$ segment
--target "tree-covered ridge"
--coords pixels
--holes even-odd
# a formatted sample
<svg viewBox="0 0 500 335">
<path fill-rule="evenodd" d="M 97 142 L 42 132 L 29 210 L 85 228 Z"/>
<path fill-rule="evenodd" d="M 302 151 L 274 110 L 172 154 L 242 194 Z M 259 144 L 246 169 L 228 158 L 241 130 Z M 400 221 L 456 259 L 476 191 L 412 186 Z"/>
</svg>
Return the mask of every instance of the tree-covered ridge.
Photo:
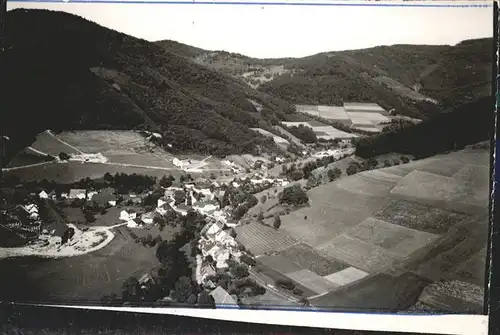
<svg viewBox="0 0 500 335">
<path fill-rule="evenodd" d="M 403 45 L 381 46 L 364 49 L 322 53 L 302 58 L 256 59 L 220 51 L 208 51 L 184 47 L 181 53 L 186 57 L 196 59 L 210 68 L 217 69 L 243 79 L 252 85 L 252 72 L 255 76 L 268 77 L 257 87 L 261 91 L 297 104 L 341 105 L 345 101 L 376 102 L 388 110 L 393 109 L 400 114 L 423 119 L 440 113 L 445 109 L 457 106 L 490 95 L 494 49 L 493 38 L 464 41 L 454 46 Z M 156 42 L 165 47 L 180 44 L 170 41 Z M 280 71 L 272 71 L 277 67 L 283 67 Z M 434 104 L 432 100 L 438 101 L 438 105 Z"/>
<path fill-rule="evenodd" d="M 165 132 L 168 139 L 183 138 L 183 149 L 216 154 L 236 153 L 245 150 L 273 146 L 272 142 L 249 130 L 248 127 L 270 127 L 269 119 L 280 118 L 293 111 L 293 107 L 282 101 L 256 91 L 239 81 L 203 66 L 149 42 L 120 33 L 67 13 L 42 10 L 18 10 L 8 12 L 6 18 L 6 48 L 2 65 L 2 76 L 9 84 L 4 95 L 3 131 L 5 135 L 12 137 L 10 152 L 14 152 L 32 142 L 35 134 L 48 128 L 56 130 L 71 129 L 129 129 L 139 127 Z M 261 115 L 247 99 L 255 101 L 267 108 L 268 115 Z"/>
<path fill-rule="evenodd" d="M 490 96 L 471 103 L 465 104 L 445 113 L 436 116 L 419 124 L 391 130 L 376 136 L 361 138 L 356 145 L 356 155 L 361 157 L 366 158 L 393 152 L 413 155 L 417 158 L 424 158 L 448 151 L 462 149 L 468 145 L 491 139 L 493 132 L 494 99 Z"/>
</svg>

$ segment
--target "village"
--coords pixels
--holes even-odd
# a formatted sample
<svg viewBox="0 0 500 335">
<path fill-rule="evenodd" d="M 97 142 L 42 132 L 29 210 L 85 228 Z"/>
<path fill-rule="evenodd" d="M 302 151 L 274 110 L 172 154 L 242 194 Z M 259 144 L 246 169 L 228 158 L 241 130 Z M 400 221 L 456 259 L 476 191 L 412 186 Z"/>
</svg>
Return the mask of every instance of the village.
<svg viewBox="0 0 500 335">
<path fill-rule="evenodd" d="M 191 173 L 203 168 L 203 161 L 194 163 L 189 160 L 174 159 L 173 163 L 184 170 L 185 174 L 176 180 L 170 175 L 157 180 L 146 176 L 106 174 L 100 181 L 86 179 L 72 185 L 59 185 L 44 181 L 33 185 L 14 188 L 14 193 L 32 191 L 22 199 L 22 204 L 16 203 L 18 195 L 14 195 L 2 205 L 2 229 L 10 239 L 0 247 L 0 257 L 31 256 L 54 258 L 78 256 L 104 248 L 114 237 L 113 231 L 119 227 L 124 227 L 134 235 L 139 231 L 148 231 L 153 227 L 164 226 L 177 216 L 185 217 L 194 212 L 202 216 L 205 223 L 195 240 L 190 242 L 197 250 L 192 280 L 210 292 L 216 306 L 227 305 L 237 306 L 240 299 L 237 295 L 228 293 L 226 289 L 217 284 L 217 279 L 234 270 L 235 266 L 248 277 L 248 271 L 255 263 L 253 256 L 235 239 L 236 235 L 234 228 L 245 223 L 240 220 L 258 200 L 252 195 L 274 187 L 286 187 L 291 181 L 282 171 L 278 174 L 269 172 L 275 165 L 298 162 L 299 158 L 274 157 L 272 161 L 256 160 L 251 168 L 244 168 L 228 159 L 221 162 L 231 170 L 232 177 L 228 175 L 192 178 Z M 337 159 L 353 153 L 350 148 L 339 149 L 334 145 L 307 148 L 299 160 L 332 158 Z M 250 291 L 264 293 L 265 288 L 246 277 L 246 283 L 251 287 Z M 138 281 L 143 291 L 147 289 L 152 277 L 147 272 Z M 145 244 L 160 242 L 148 236 L 140 238 Z M 238 195 L 231 195 L 229 190 L 237 190 Z"/>
</svg>

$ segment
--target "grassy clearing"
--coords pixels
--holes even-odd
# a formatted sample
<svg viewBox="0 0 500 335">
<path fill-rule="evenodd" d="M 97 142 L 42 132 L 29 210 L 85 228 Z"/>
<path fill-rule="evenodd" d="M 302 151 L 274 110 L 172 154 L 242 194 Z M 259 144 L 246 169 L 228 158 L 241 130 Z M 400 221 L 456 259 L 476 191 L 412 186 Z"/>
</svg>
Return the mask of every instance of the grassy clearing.
<svg viewBox="0 0 500 335">
<path fill-rule="evenodd" d="M 364 278 L 368 276 L 369 274 L 353 267 L 349 267 L 342 270 L 323 277 L 324 278 L 338 286 L 343 286 L 351 284 Z"/>
<path fill-rule="evenodd" d="M 484 286 L 485 279 L 486 259 L 487 255 L 486 248 L 482 248 L 479 252 L 476 253 L 466 261 L 462 263 L 454 273 L 450 274 L 450 278 L 458 278 L 459 280 L 480 286 Z"/>
<path fill-rule="evenodd" d="M 378 213 L 374 214 L 374 218 L 404 227 L 432 234 L 441 234 L 445 233 L 454 225 L 466 219 L 468 217 L 464 214 L 455 213 L 441 209 L 404 200 L 394 200 L 385 208 Z"/>
<path fill-rule="evenodd" d="M 314 249 L 307 245 L 300 243 L 290 247 L 279 252 L 279 254 L 294 262 L 304 268 L 306 268 L 319 275 L 324 276 L 344 269 L 348 266 L 344 264 L 331 258 L 326 258 L 319 254 Z"/>
<path fill-rule="evenodd" d="M 348 177 L 350 178 L 343 178 L 337 181 L 336 184 L 337 187 L 353 193 L 375 196 L 387 196 L 393 187 L 397 184 L 393 182 L 388 182 L 380 179 L 373 176 L 368 172 L 364 172 Z"/>
<path fill-rule="evenodd" d="M 287 277 L 297 282 L 306 287 L 310 290 L 315 292 L 317 294 L 323 294 L 328 292 L 338 287 L 339 286 L 327 280 L 313 272 L 307 269 L 303 269 L 295 272 L 290 273 L 286 273 Z"/>
<path fill-rule="evenodd" d="M 235 230 L 237 234 L 236 239 L 255 255 L 262 255 L 266 253 L 274 252 L 290 246 L 296 243 L 296 240 L 284 232 L 275 229 L 260 223 L 255 222 L 246 224 L 236 227 Z"/>
<path fill-rule="evenodd" d="M 369 273 L 378 272 L 390 267 L 397 261 L 401 259 L 401 255 L 394 254 L 387 250 L 382 248 L 365 242 L 359 239 L 343 234 L 332 240 L 330 244 L 324 246 L 319 250 L 325 254 Z"/>
<path fill-rule="evenodd" d="M 349 236 L 354 237 L 371 244 L 376 245 L 389 250 L 394 253 L 405 256 L 426 245 L 432 242 L 437 236 L 433 234 L 418 231 L 372 218 L 367 218 L 367 219 L 347 232 Z"/>
<path fill-rule="evenodd" d="M 73 131 L 63 132 L 57 135 L 57 137 L 86 153 L 109 152 L 111 153 L 114 150 L 119 151 L 132 151 L 135 149 L 143 148 L 146 140 L 142 135 L 133 131 L 110 131 L 90 130 L 88 131 Z"/>
<path fill-rule="evenodd" d="M 107 171 L 112 174 L 119 173 L 133 174 L 133 173 L 153 176 L 159 178 L 171 174 L 176 178 L 185 173 L 179 170 L 165 170 L 113 165 L 96 163 L 92 163 L 68 162 L 69 163 L 56 164 L 56 163 L 38 166 L 34 166 L 22 169 L 14 170 L 5 172 L 6 175 L 15 175 L 25 181 L 41 180 L 45 178 L 49 180 L 53 180 L 59 183 L 70 183 L 78 181 L 83 178 L 88 177 L 92 179 L 97 179 L 102 178 Z M 192 174 L 193 177 L 198 176 L 197 172 Z"/>
<path fill-rule="evenodd" d="M 457 281 L 435 282 L 424 289 L 419 299 L 420 302 L 434 309 L 442 312 L 465 313 L 477 314 L 482 312 L 484 300 L 484 290 L 479 286 Z"/>
<path fill-rule="evenodd" d="M 380 274 L 329 293 L 315 299 L 310 300 L 311 305 L 315 307 L 331 308 L 349 312 L 349 311 L 356 312 L 364 311 L 369 312 L 393 312 L 406 309 L 415 304 L 423 288 L 428 282 L 411 273 L 406 273 L 398 277 L 394 277 L 384 274 Z"/>
<path fill-rule="evenodd" d="M 116 237 L 105 247 L 88 255 L 54 260 L 31 258 L 19 258 L 8 261 L 4 260 L 0 261 L 0 266 L 2 273 L 11 273 L 9 277 L 3 276 L 0 295 L 2 300 L 51 302 L 56 303 L 86 303 L 99 302 L 103 294 L 115 293 L 120 297 L 122 282 L 130 276 L 140 277 L 147 271 L 158 264 L 155 255 L 155 248 L 148 248 L 134 242 L 122 228 L 112 230 Z M 19 282 L 25 283 L 22 288 L 16 289 Z M 26 286 L 31 288 L 26 290 Z"/>
<path fill-rule="evenodd" d="M 473 164 L 467 164 L 451 176 L 459 183 L 471 184 L 475 187 L 483 189 L 488 189 L 490 185 L 490 171 L 489 167 Z"/>
<path fill-rule="evenodd" d="M 79 154 L 79 152 L 73 148 L 59 141 L 53 136 L 45 132 L 41 132 L 43 133 L 38 134 L 35 142 L 31 144 L 31 147 L 42 152 L 55 156 L 58 156 L 60 152 L 64 152 L 70 154 Z"/>
<path fill-rule="evenodd" d="M 48 157 L 35 152 L 30 150 L 26 148 L 11 159 L 7 167 L 16 167 L 34 164 L 41 163 L 49 161 Z"/>
<path fill-rule="evenodd" d="M 283 273 L 289 273 L 301 270 L 302 267 L 290 260 L 285 257 L 277 255 L 278 256 L 263 256 L 258 258 L 258 262 L 263 264 L 273 269 L 278 272 Z"/>
</svg>

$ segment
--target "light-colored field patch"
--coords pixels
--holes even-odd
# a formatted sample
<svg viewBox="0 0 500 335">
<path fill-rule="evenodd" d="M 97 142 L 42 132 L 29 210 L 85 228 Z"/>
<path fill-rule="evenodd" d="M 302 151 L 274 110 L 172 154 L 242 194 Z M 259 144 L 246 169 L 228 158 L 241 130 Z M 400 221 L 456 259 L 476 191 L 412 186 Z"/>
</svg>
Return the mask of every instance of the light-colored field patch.
<svg viewBox="0 0 500 335">
<path fill-rule="evenodd" d="M 259 262 L 273 269 L 278 272 L 282 273 L 286 273 L 298 271 L 302 269 L 301 267 L 285 257 L 277 255 L 275 256 L 263 256 L 258 258 Z"/>
<path fill-rule="evenodd" d="M 90 130 L 86 131 L 74 131 L 62 132 L 56 136 L 62 140 L 86 153 L 93 153 L 111 151 L 113 150 L 130 152 L 134 149 L 143 147 L 146 140 L 141 134 L 133 131 L 109 131 Z"/>
<path fill-rule="evenodd" d="M 365 172 L 364 173 L 364 174 L 374 180 L 378 180 L 382 182 L 391 183 L 395 185 L 400 181 L 402 177 L 392 173 L 386 169 L 374 169 L 376 170 L 372 170 Z"/>
<path fill-rule="evenodd" d="M 469 184 L 487 189 L 489 187 L 490 179 L 490 171 L 489 167 L 482 166 L 482 165 L 471 164 L 467 164 L 456 172 L 452 177 L 454 179 L 459 183 Z"/>
<path fill-rule="evenodd" d="M 342 178 L 336 182 L 337 187 L 345 190 L 350 192 L 374 196 L 387 196 L 394 186 L 398 185 L 393 182 L 389 182 L 380 178 L 375 179 L 377 176 L 370 177 L 372 176 L 369 172 L 364 172 L 351 176 L 347 178 Z"/>
<path fill-rule="evenodd" d="M 323 277 L 336 285 L 341 286 L 347 285 L 353 283 L 362 279 L 369 275 L 369 274 L 353 267 L 350 267 Z"/>
<path fill-rule="evenodd" d="M 357 120 L 365 120 L 373 122 L 371 123 L 376 123 L 389 122 L 390 120 L 389 118 L 379 113 L 373 112 L 347 112 L 347 114 L 353 121 L 353 123 L 357 123 Z"/>
<path fill-rule="evenodd" d="M 382 107 L 375 103 L 367 103 L 349 102 L 345 102 L 344 105 L 344 109 L 348 112 L 385 112 L 385 111 Z"/>
<path fill-rule="evenodd" d="M 338 286 L 309 270 L 304 269 L 294 272 L 285 274 L 286 276 L 318 294 L 323 294 L 328 292 L 332 290 Z"/>
<path fill-rule="evenodd" d="M 256 222 L 242 225 L 234 228 L 237 234 L 236 239 L 255 255 L 262 255 L 266 253 L 277 251 L 289 247 L 297 242 L 295 239 L 284 232 Z"/>
<path fill-rule="evenodd" d="M 400 195 L 439 201 L 461 203 L 473 205 L 480 207 L 487 205 L 488 201 L 488 191 L 474 185 L 469 185 L 462 183 L 457 183 L 457 179 L 441 176 L 427 172 L 413 171 L 409 175 L 405 176 L 391 192 L 393 195 Z"/>
<path fill-rule="evenodd" d="M 401 260 L 401 255 L 398 255 L 378 246 L 365 242 L 359 239 L 343 234 L 334 239 L 328 244 L 319 249 L 326 254 L 340 260 L 345 263 L 367 272 L 369 273 L 382 271 L 384 269 L 389 267 L 394 263 Z"/>
<path fill-rule="evenodd" d="M 353 128 L 358 130 L 363 131 L 369 132 L 378 133 L 382 132 L 382 129 L 379 128 L 358 126 L 353 126 Z"/>
<path fill-rule="evenodd" d="M 427 245 L 437 238 L 437 235 L 418 231 L 372 218 L 369 218 L 358 225 L 350 229 L 347 233 L 349 236 L 357 238 L 368 243 L 376 245 L 389 250 L 394 253 L 404 257 L 417 250 Z"/>
<path fill-rule="evenodd" d="M 343 107 L 331 106 L 318 106 L 319 116 L 326 119 L 337 120 L 349 120 L 350 118 L 345 111 Z"/>
</svg>

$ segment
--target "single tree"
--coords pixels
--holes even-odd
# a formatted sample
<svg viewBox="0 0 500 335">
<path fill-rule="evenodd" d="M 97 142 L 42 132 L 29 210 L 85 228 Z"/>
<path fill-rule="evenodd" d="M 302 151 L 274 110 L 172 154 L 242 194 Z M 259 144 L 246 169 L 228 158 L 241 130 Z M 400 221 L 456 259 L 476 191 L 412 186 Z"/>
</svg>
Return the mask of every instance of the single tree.
<svg viewBox="0 0 500 335">
<path fill-rule="evenodd" d="M 276 215 L 274 218 L 273 225 L 274 228 L 278 229 L 281 225 L 281 221 L 280 216 Z"/>
</svg>

